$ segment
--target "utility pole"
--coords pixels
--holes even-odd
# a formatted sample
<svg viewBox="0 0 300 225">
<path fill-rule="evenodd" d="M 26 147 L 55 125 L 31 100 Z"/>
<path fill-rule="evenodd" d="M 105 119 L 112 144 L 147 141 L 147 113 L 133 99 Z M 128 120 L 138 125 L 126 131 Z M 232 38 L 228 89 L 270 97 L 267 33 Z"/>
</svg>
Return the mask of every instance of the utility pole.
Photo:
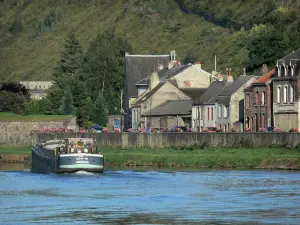
<svg viewBox="0 0 300 225">
<path fill-rule="evenodd" d="M 123 130 L 123 104 L 122 106 L 123 100 L 123 89 L 121 90 L 120 105 L 120 112 L 121 116 L 120 121 L 120 132 L 124 131 Z"/>
</svg>

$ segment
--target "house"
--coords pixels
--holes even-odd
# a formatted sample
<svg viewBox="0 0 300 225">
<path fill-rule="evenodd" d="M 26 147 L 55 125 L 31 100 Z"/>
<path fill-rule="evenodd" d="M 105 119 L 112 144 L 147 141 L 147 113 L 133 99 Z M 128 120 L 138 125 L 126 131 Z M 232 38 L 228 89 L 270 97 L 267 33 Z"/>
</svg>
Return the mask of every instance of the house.
<svg viewBox="0 0 300 225">
<path fill-rule="evenodd" d="M 210 127 L 215 127 L 216 125 L 216 111 L 217 97 L 219 93 L 223 90 L 226 85 L 226 82 L 222 81 L 214 81 L 207 89 L 207 90 L 202 93 L 199 93 L 198 98 L 193 98 L 192 103 L 192 126 L 193 130 L 200 132 L 204 130 L 205 128 Z"/>
<path fill-rule="evenodd" d="M 300 103 L 299 97 L 300 87 L 300 49 L 299 49 L 277 61 L 277 65 L 275 69 L 275 73 L 273 79 L 273 110 L 274 126 L 279 128 L 283 131 L 289 131 L 289 129 L 294 128 L 299 131 L 300 127 L 300 112 L 299 114 L 300 108 L 299 109 Z"/>
<path fill-rule="evenodd" d="M 229 69 L 227 78 L 226 85 L 222 91 L 218 94 L 217 101 L 217 113 L 216 111 L 217 118 L 216 123 L 216 127 L 223 130 L 224 132 L 239 131 L 243 131 L 244 119 L 244 89 L 250 85 L 256 80 L 255 76 L 247 76 L 245 73 L 241 75 L 234 81 L 231 74 L 231 69 Z"/>
<path fill-rule="evenodd" d="M 139 128 L 137 127 L 146 128 L 147 126 L 152 127 L 159 124 L 152 124 L 152 113 L 153 109 L 160 105 L 169 100 L 190 100 L 190 97 L 185 94 L 185 93 L 178 89 L 176 82 L 172 81 L 159 81 L 159 83 L 154 86 L 152 86 L 150 91 L 145 92 L 140 98 L 133 102 L 132 107 L 132 128 Z"/>
<path fill-rule="evenodd" d="M 151 119 L 152 113 L 147 114 L 148 116 L 146 117 L 142 116 L 147 110 L 151 110 L 155 107 L 169 100 L 191 100 L 191 96 L 195 95 L 196 89 L 198 93 L 202 92 L 210 85 L 210 80 L 211 74 L 210 74 L 202 69 L 200 64 L 192 65 L 194 64 L 182 65 L 176 63 L 170 66 L 170 65 L 166 68 L 161 69 L 161 67 L 154 67 L 154 71 L 150 76 L 145 78 L 137 83 L 138 90 L 143 83 L 143 88 L 148 89 L 145 91 L 139 91 L 140 95 L 131 103 L 131 109 L 132 121 L 131 128 L 143 127 L 142 128 L 148 125 L 149 119 L 147 122 L 145 118 L 150 117 Z M 151 122 L 149 125 L 152 126 Z"/>
<path fill-rule="evenodd" d="M 150 76 L 153 70 L 153 65 L 157 64 L 161 64 L 163 68 L 168 67 L 170 62 L 176 62 L 176 54 L 174 50 L 169 52 L 171 54 L 161 55 L 130 55 L 129 53 L 125 53 L 125 67 L 124 90 L 123 104 L 124 110 L 124 125 L 125 129 L 129 128 L 131 124 L 131 113 L 130 104 L 141 94 L 146 90 L 142 83 L 139 90 L 135 85 L 140 81 L 141 81 L 145 78 Z"/>
<path fill-rule="evenodd" d="M 272 99 L 273 101 L 272 90 L 272 79 L 275 73 L 275 68 L 273 70 L 264 74 L 250 85 L 249 87 L 244 90 L 244 97 L 245 101 L 244 114 L 245 119 L 244 123 L 244 127 L 253 131 L 258 132 L 260 128 L 265 127 L 274 127 L 273 120 L 273 104 Z"/>
<path fill-rule="evenodd" d="M 150 111 L 150 110 L 146 111 L 142 116 L 147 117 L 149 117 L 149 124 L 151 124 L 151 127 L 160 128 L 167 128 L 169 129 L 175 126 L 180 126 L 191 127 L 191 112 L 190 114 L 191 108 L 191 100 L 168 100 L 163 103 L 155 107 Z"/>
</svg>

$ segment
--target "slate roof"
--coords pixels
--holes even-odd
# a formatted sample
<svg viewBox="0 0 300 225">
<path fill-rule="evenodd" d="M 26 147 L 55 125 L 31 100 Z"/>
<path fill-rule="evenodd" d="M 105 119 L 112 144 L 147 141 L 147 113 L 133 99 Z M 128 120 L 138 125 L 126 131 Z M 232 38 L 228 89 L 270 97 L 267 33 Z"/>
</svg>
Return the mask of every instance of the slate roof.
<svg viewBox="0 0 300 225">
<path fill-rule="evenodd" d="M 256 78 L 253 76 L 247 76 L 241 75 L 233 82 L 229 83 L 228 82 L 226 86 L 219 94 L 219 96 L 230 96 L 235 93 L 238 89 L 248 82 L 251 78 Z"/>
<path fill-rule="evenodd" d="M 169 69 L 166 67 L 158 71 L 158 74 L 159 78 L 161 81 L 170 79 L 181 72 L 190 67 L 192 65 L 179 65 L 177 66 L 172 67 L 174 68 Z M 150 76 L 148 76 L 144 78 L 136 83 L 135 85 L 139 86 L 140 85 L 148 85 L 150 78 Z"/>
<path fill-rule="evenodd" d="M 184 64 L 186 65 L 179 65 L 174 67 L 170 69 L 165 68 L 165 69 L 159 71 L 158 74 L 160 78 L 160 79 L 167 80 L 171 78 L 180 73 L 191 66 L 192 65 L 188 65 Z"/>
<path fill-rule="evenodd" d="M 138 96 L 138 91 L 136 87 L 135 88 L 135 84 L 148 76 L 150 76 L 153 71 L 153 68 L 155 64 L 156 66 L 158 62 L 163 64 L 164 67 L 167 67 L 170 60 L 170 56 L 168 55 L 125 55 L 125 73 L 126 79 L 127 79 L 125 88 L 127 89 L 128 93 L 128 97 L 133 96 Z"/>
<path fill-rule="evenodd" d="M 174 115 L 190 115 L 190 112 L 192 108 L 192 101 L 190 100 L 169 100 L 156 107 L 151 110 L 151 116 L 155 116 Z M 150 116 L 150 110 L 146 112 L 141 116 Z"/>
<path fill-rule="evenodd" d="M 289 64 L 291 59 L 300 59 L 300 47 L 299 49 L 284 57 L 277 61 L 279 64 L 279 65 L 281 64 L 280 61 L 284 61 L 286 63 L 284 64 Z"/>
<path fill-rule="evenodd" d="M 227 83 L 227 84 L 223 90 L 219 93 L 218 100 L 217 100 L 219 104 L 227 105 L 230 104 L 231 98 L 232 95 L 240 88 L 248 82 L 251 78 L 255 78 L 255 76 L 250 76 L 240 75 L 235 81 L 231 83 Z"/>
<path fill-rule="evenodd" d="M 211 83 L 211 84 L 203 94 L 197 99 L 193 100 L 193 104 L 201 105 L 208 104 L 215 104 L 219 93 L 223 90 L 226 85 L 226 83 L 222 81 L 215 81 Z"/>
</svg>

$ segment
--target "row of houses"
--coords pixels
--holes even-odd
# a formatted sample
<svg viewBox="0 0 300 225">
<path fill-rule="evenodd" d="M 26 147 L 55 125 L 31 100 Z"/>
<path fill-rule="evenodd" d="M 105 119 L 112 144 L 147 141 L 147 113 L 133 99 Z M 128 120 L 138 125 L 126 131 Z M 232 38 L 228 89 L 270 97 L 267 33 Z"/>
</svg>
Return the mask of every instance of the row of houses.
<svg viewBox="0 0 300 225">
<path fill-rule="evenodd" d="M 269 71 L 264 64 L 262 77 L 247 75 L 245 71 L 234 79 L 230 67 L 224 75 L 216 71 L 208 72 L 203 69 L 200 62 L 182 65 L 176 58 L 176 54 L 174 50 L 168 55 L 130 55 L 126 53 L 125 57 L 126 67 L 124 93 L 124 122 L 125 128 L 170 128 L 176 126 L 185 126 L 200 132 L 209 127 L 215 127 L 226 132 L 250 130 L 257 131 L 262 127 L 278 127 L 285 132 L 292 128 L 299 129 L 300 104 L 298 104 L 300 85 L 300 76 L 299 72 L 300 64 L 300 49 L 277 61 L 275 69 Z"/>
</svg>

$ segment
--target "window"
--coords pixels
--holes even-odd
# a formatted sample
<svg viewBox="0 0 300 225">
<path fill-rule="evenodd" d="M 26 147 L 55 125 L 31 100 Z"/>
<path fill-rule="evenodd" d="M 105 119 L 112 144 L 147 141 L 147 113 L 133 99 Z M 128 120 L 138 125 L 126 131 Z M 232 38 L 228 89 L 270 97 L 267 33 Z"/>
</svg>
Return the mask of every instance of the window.
<svg viewBox="0 0 300 225">
<path fill-rule="evenodd" d="M 261 127 L 264 127 L 265 125 L 265 117 L 263 113 L 261 115 Z"/>
<path fill-rule="evenodd" d="M 196 107 L 196 119 L 199 119 L 199 115 L 200 117 L 199 112 L 199 107 Z"/>
<path fill-rule="evenodd" d="M 263 92 L 265 91 L 261 92 L 261 105 L 265 105 L 265 101 L 266 103 L 265 98 L 265 92 Z"/>
<path fill-rule="evenodd" d="M 287 88 L 285 85 L 284 89 L 283 98 L 283 102 L 286 103 L 287 103 Z"/>
<path fill-rule="evenodd" d="M 248 110 L 250 107 L 250 96 L 248 93 L 246 96 L 245 102 L 245 106 Z"/>
<path fill-rule="evenodd" d="M 218 117 L 221 118 L 222 116 L 222 105 L 218 105 Z"/>
<path fill-rule="evenodd" d="M 213 120 L 213 108 L 211 108 L 211 120 Z"/>
<path fill-rule="evenodd" d="M 277 103 L 280 103 L 281 101 L 281 87 L 277 87 Z"/>
<path fill-rule="evenodd" d="M 295 101 L 294 96 L 294 88 L 292 85 L 290 88 L 290 102 L 294 102 Z"/>
<path fill-rule="evenodd" d="M 228 111 L 229 107 L 228 106 L 224 106 L 224 118 L 227 118 L 228 116 Z"/>
<path fill-rule="evenodd" d="M 260 92 L 256 91 L 255 100 L 257 106 L 259 102 L 259 93 Z"/>
<path fill-rule="evenodd" d="M 207 112 L 208 118 L 209 121 L 210 119 L 210 108 L 208 108 L 208 114 Z"/>
<path fill-rule="evenodd" d="M 203 120 L 204 111 L 204 107 L 201 107 L 200 115 L 200 119 Z"/>
</svg>

